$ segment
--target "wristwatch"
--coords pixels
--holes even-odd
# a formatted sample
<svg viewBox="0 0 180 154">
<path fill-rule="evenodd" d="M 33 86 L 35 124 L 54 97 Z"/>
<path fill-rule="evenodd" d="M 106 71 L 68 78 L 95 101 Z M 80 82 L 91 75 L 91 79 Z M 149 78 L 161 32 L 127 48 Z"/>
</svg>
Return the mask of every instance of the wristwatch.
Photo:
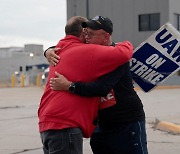
<svg viewBox="0 0 180 154">
<path fill-rule="evenodd" d="M 69 92 L 74 93 L 75 91 L 75 84 L 72 82 L 69 86 Z"/>
</svg>

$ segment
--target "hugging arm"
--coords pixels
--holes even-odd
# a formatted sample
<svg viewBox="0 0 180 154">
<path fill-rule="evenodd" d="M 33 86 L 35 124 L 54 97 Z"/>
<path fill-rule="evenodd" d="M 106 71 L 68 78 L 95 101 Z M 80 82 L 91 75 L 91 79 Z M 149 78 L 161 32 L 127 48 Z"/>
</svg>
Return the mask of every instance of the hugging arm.
<svg viewBox="0 0 180 154">
<path fill-rule="evenodd" d="M 44 56 L 47 57 L 47 55 L 46 55 L 49 49 L 50 50 L 55 48 L 55 46 L 52 46 L 48 48 L 44 51 Z"/>
<path fill-rule="evenodd" d="M 87 82 L 89 83 L 81 82 L 74 82 L 75 86 L 75 88 L 74 93 L 81 96 L 91 97 L 100 96 L 106 96 L 109 92 L 110 90 L 114 88 L 114 87 L 120 80 L 127 68 L 124 65 L 119 67 L 113 71 L 99 78 L 97 81 L 93 82 Z"/>
<path fill-rule="evenodd" d="M 120 80 L 123 75 L 125 70 L 126 70 L 126 67 L 122 66 L 120 66 L 113 71 L 100 77 L 97 81 L 91 82 L 74 82 L 75 88 L 73 91 L 73 93 L 74 93 L 81 96 L 91 97 L 102 96 L 106 96 L 110 91 L 116 84 Z M 56 90 L 69 90 L 69 86 L 73 83 L 70 81 L 69 82 L 67 78 L 62 75 L 58 74 L 55 73 L 57 77 L 55 78 L 51 78 L 50 81 L 50 85 L 51 89 Z M 47 55 L 47 51 L 49 51 L 48 49 L 46 52 L 46 57 Z"/>
<path fill-rule="evenodd" d="M 44 51 L 44 55 L 50 64 L 51 65 L 55 66 L 56 64 L 57 66 L 57 62 L 58 64 L 60 57 L 55 53 L 60 50 L 59 48 L 55 48 L 55 46 L 52 46 L 50 47 Z"/>
</svg>

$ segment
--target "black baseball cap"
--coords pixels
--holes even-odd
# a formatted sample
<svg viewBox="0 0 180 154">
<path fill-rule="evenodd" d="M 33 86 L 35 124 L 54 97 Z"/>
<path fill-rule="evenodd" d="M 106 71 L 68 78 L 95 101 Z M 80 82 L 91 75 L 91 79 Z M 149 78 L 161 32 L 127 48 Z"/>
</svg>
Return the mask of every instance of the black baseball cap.
<svg viewBox="0 0 180 154">
<path fill-rule="evenodd" d="M 113 25 L 112 21 L 108 18 L 107 17 L 105 18 L 101 16 L 97 16 L 93 18 L 86 22 L 82 22 L 82 27 L 85 28 L 89 27 L 90 28 L 94 30 L 97 30 L 102 29 L 111 35 L 113 31 Z"/>
</svg>

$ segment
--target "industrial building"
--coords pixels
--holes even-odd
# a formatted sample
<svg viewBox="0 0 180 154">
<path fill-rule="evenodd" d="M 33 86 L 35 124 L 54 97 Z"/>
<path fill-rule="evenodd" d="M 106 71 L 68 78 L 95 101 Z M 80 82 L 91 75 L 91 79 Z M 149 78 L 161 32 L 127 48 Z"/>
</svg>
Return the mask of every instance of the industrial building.
<svg viewBox="0 0 180 154">
<path fill-rule="evenodd" d="M 47 61 L 44 57 L 43 52 L 43 45 L 35 44 L 25 44 L 24 47 L 12 47 L 0 48 L 0 84 L 8 84 L 12 81 L 11 80 L 12 75 L 15 75 L 18 81 L 19 79 L 19 78 L 22 73 L 29 77 L 28 82 L 33 83 L 35 83 L 36 77 L 38 73 L 44 72 L 44 71 L 49 65 Z"/>
<path fill-rule="evenodd" d="M 92 18 L 97 15 L 101 15 L 105 17 L 109 17 L 112 21 L 114 25 L 114 31 L 112 37 L 115 42 L 126 40 L 130 40 L 136 48 L 140 43 L 144 41 L 152 34 L 163 25 L 169 21 L 176 29 L 180 30 L 180 0 L 67 0 L 67 19 L 73 16 L 80 15 L 88 18 Z"/>
</svg>

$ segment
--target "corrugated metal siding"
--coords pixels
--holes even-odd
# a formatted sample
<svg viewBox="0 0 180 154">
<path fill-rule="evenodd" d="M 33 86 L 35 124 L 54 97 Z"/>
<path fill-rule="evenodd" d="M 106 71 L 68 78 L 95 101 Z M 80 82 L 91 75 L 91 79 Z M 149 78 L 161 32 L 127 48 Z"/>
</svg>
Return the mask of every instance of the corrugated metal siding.
<svg viewBox="0 0 180 154">
<path fill-rule="evenodd" d="M 87 5 L 87 1 L 89 1 L 89 17 L 91 18 L 97 15 L 101 15 L 110 18 L 114 24 L 113 41 L 118 42 L 116 41 L 130 40 L 136 48 L 142 41 L 144 41 L 155 31 L 147 31 L 139 32 L 138 26 L 138 15 L 142 14 L 159 13 L 160 13 L 160 25 L 162 25 L 167 22 L 170 21 L 174 21 L 169 19 L 170 15 L 169 8 L 169 3 L 171 3 L 171 14 L 173 14 L 173 9 L 177 8 L 172 6 L 180 6 L 180 1 L 178 0 L 127 0 L 67 0 L 67 17 L 68 19 L 73 16 L 76 15 L 86 16 L 87 14 L 86 9 Z"/>
</svg>

